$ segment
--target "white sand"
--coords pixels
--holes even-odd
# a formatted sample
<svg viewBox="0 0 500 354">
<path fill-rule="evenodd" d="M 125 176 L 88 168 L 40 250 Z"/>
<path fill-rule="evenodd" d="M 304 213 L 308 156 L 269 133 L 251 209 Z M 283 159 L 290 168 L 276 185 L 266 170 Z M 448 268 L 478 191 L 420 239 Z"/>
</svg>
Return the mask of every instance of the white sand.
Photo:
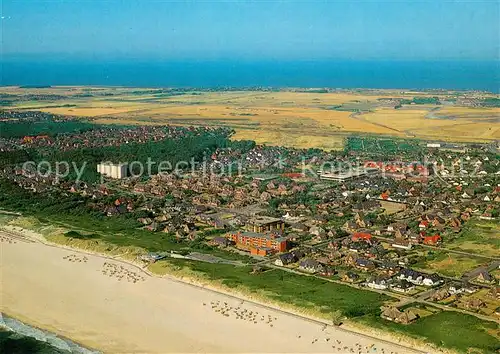
<svg viewBox="0 0 500 354">
<path fill-rule="evenodd" d="M 85 255 L 65 249 L 47 246 L 39 243 L 6 242 L 4 238 L 0 245 L 0 307 L 1 311 L 28 323 L 64 336 L 93 348 L 112 353 L 225 352 L 293 353 L 298 352 L 321 353 L 349 353 L 351 348 L 358 354 L 357 342 L 362 346 L 361 352 L 380 353 L 411 353 L 409 349 L 378 341 L 330 327 L 324 330 L 321 325 L 290 315 L 168 279 L 148 276 L 134 267 L 93 255 Z M 124 274 L 122 280 L 102 273 L 104 263 L 108 263 L 108 270 L 118 269 L 117 274 Z M 256 316 L 256 323 L 247 319 L 238 319 L 235 310 L 239 314 L 253 312 Z M 225 316 L 215 311 L 226 305 L 231 308 Z M 146 279 L 135 282 L 127 280 L 127 274 L 130 279 Z M 367 350 L 366 346 L 376 346 Z M 71 256 L 70 260 L 62 258 Z"/>
</svg>

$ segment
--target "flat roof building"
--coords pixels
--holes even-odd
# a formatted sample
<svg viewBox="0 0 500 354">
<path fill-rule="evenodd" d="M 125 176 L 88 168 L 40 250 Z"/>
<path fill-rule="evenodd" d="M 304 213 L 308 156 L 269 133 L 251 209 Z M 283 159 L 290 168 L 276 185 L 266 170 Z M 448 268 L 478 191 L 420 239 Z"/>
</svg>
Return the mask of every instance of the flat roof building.
<svg viewBox="0 0 500 354">
<path fill-rule="evenodd" d="M 260 233 L 266 232 L 277 231 L 283 231 L 285 226 L 285 222 L 279 218 L 275 218 L 266 216 L 255 216 L 248 221 L 245 225 L 245 229 L 249 231 Z"/>
<path fill-rule="evenodd" d="M 97 172 L 103 175 L 111 178 L 120 179 L 127 177 L 128 173 L 128 164 L 125 163 L 115 164 L 107 162 L 103 162 L 97 165 Z"/>
<path fill-rule="evenodd" d="M 349 171 L 340 171 L 342 170 L 328 172 L 320 171 L 320 179 L 324 180 L 339 181 L 345 181 L 359 178 L 364 177 L 372 176 L 378 174 L 379 172 L 378 168 L 354 168 Z"/>
<path fill-rule="evenodd" d="M 236 232 L 227 234 L 227 237 L 235 243 L 237 248 L 248 249 L 252 254 L 265 255 L 275 252 L 283 252 L 287 250 L 287 245 L 288 239 L 277 233 L 266 233 L 268 234 L 253 232 L 241 232 Z M 262 254 L 258 251 L 267 250 Z"/>
</svg>

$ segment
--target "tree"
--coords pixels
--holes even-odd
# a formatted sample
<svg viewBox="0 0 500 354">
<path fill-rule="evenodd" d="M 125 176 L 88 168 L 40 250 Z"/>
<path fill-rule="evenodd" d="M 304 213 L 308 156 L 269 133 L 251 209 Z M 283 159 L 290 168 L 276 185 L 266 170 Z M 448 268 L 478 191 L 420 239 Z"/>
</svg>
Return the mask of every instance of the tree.
<svg viewBox="0 0 500 354">
<path fill-rule="evenodd" d="M 342 323 L 343 319 L 343 315 L 341 311 L 340 310 L 336 310 L 331 313 L 331 315 L 332 325 L 336 326 L 340 326 Z"/>
</svg>

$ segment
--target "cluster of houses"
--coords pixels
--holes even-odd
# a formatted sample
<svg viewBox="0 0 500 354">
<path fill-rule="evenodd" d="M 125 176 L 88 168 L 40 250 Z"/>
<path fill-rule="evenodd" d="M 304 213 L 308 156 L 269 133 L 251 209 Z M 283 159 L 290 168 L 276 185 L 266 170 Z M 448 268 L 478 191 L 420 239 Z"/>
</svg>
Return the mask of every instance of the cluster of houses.
<svg viewBox="0 0 500 354">
<path fill-rule="evenodd" d="M 245 228 L 250 231 L 237 231 L 228 233 L 227 237 L 234 243 L 237 248 L 247 250 L 253 255 L 262 256 L 266 256 L 272 254 L 285 252 L 288 248 L 288 238 L 284 236 L 284 223 L 281 219 L 259 216 L 251 218 L 245 225 Z"/>
<path fill-rule="evenodd" d="M 137 143 L 144 143 L 172 139 L 181 138 L 189 134 L 195 135 L 208 130 L 213 130 L 216 128 L 204 127 L 189 128 L 169 126 L 139 126 L 123 128 L 124 127 L 102 126 L 96 126 L 95 128 L 79 132 L 75 132 L 50 136 L 44 134 L 33 136 L 25 136 L 21 138 L 0 138 L 0 146 L 3 151 L 10 151 L 29 148 L 44 149 L 57 149 L 60 151 L 76 150 L 86 148 L 94 148 L 114 146 L 120 146 L 124 144 Z"/>
<path fill-rule="evenodd" d="M 340 152 L 309 151 L 282 147 L 255 146 L 244 152 L 238 149 L 220 148 L 211 156 L 210 163 L 224 165 L 240 162 L 244 173 L 235 175 L 215 174 L 199 171 L 183 176 L 172 174 L 160 174 L 144 179 L 131 177 L 105 180 L 103 185 L 60 181 L 53 176 L 32 175 L 18 166 L 7 166 L 0 170 L 0 175 L 35 193 L 56 193 L 85 197 L 89 207 L 109 217 L 120 215 L 134 218 L 143 228 L 152 232 L 165 232 L 188 241 L 198 241 L 259 257 L 266 257 L 276 265 L 323 276 L 338 276 L 341 281 L 360 284 L 375 290 L 387 290 L 411 294 L 416 288 L 441 286 L 445 280 L 438 275 L 414 270 L 411 265 L 418 255 L 415 249 L 438 249 L 451 238 L 457 237 L 471 218 L 496 218 L 500 207 L 500 187 L 495 172 L 500 170 L 500 161 L 482 150 L 472 151 L 463 164 L 455 164 L 459 154 L 454 152 L 430 151 L 428 157 L 451 162 L 452 169 L 436 163 L 404 163 L 414 156 L 399 156 L 390 162 L 372 160 L 373 156 Z M 124 129 L 95 129 L 75 134 L 29 137 L 10 142 L 20 149 L 31 147 L 51 147 L 63 149 L 79 149 L 84 147 L 117 146 L 128 143 L 170 139 L 205 128 L 137 127 Z M 310 171 L 319 171 L 328 161 L 374 172 L 357 174 L 352 178 L 338 178 L 326 181 L 297 168 L 305 163 Z M 386 317 L 398 322 L 411 321 L 414 316 L 388 308 Z M 480 274 L 484 284 L 493 285 L 496 281 L 486 273 Z M 445 176 L 440 172 L 468 170 L 472 173 Z"/>
<path fill-rule="evenodd" d="M 5 121 L 42 121 L 46 120 L 57 121 L 63 121 L 72 119 L 72 117 L 63 116 L 45 112 L 40 111 L 22 110 L 0 110 L 0 120 Z M 52 95 L 48 96 L 52 98 Z"/>
<path fill-rule="evenodd" d="M 395 307 L 391 306 L 386 307 L 382 307 L 381 317 L 389 321 L 390 321 L 402 324 L 409 324 L 415 321 L 419 317 L 417 314 L 410 310 L 401 311 Z"/>
</svg>

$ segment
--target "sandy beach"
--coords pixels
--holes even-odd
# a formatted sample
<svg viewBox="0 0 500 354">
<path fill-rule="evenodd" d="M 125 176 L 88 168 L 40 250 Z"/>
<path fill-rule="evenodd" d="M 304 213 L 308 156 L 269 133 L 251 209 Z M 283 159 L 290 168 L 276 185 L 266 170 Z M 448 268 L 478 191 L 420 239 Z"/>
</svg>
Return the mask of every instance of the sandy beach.
<svg viewBox="0 0 500 354">
<path fill-rule="evenodd" d="M 62 248 L 48 246 L 37 242 L 30 243 L 10 238 L 2 234 L 0 245 L 0 310 L 27 323 L 50 331 L 71 339 L 84 345 L 108 353 L 335 353 L 414 353 L 410 349 L 316 323 L 288 314 L 218 293 L 166 278 L 152 277 L 132 265 L 94 255 L 85 254 Z"/>
</svg>

